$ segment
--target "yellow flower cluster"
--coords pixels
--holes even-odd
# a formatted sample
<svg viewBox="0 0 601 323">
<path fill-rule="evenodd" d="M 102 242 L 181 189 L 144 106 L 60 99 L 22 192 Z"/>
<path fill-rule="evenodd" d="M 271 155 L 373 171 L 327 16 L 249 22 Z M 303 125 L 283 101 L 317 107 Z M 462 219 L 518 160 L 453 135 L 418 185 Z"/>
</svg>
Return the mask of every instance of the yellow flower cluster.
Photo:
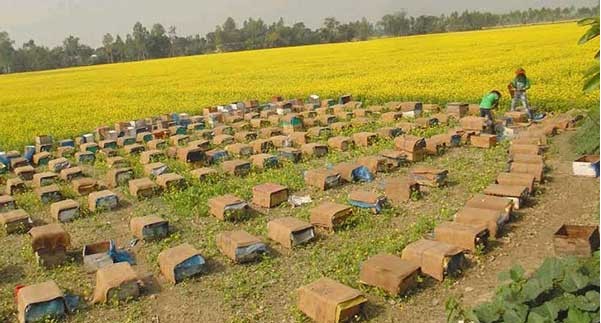
<svg viewBox="0 0 601 323">
<path fill-rule="evenodd" d="M 38 134 L 50 134 L 59 139 L 90 131 L 99 126 L 169 112 L 199 112 L 201 107 L 249 99 L 265 100 L 274 95 L 303 98 L 313 93 L 326 97 L 335 97 L 348 92 L 369 104 L 397 100 L 416 100 L 442 104 L 453 101 L 477 103 L 488 90 L 499 89 L 504 95 L 501 105 L 506 108 L 509 104 L 506 88 L 516 67 L 524 67 L 532 83 L 530 97 L 532 106 L 547 110 L 565 110 L 573 108 L 588 108 L 599 103 L 599 92 L 583 96 L 581 74 L 593 61 L 595 43 L 579 47 L 576 43 L 583 30 L 572 23 L 383 39 L 362 42 L 296 47 L 188 57 L 0 76 L 0 149 L 20 149 Z"/>
</svg>

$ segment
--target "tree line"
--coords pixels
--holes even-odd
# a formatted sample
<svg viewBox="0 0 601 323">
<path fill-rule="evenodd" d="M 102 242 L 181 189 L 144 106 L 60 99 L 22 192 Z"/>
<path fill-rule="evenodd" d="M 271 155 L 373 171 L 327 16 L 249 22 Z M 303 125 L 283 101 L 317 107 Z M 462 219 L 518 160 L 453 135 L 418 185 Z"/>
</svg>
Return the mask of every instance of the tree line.
<svg viewBox="0 0 601 323">
<path fill-rule="evenodd" d="M 107 33 L 103 38 L 101 47 L 95 48 L 82 43 L 79 38 L 71 35 L 64 39 L 61 45 L 51 48 L 37 44 L 31 39 L 18 48 L 7 32 L 0 31 L 0 74 L 51 69 L 67 67 L 144 60 L 149 59 L 278 47 L 365 40 L 375 37 L 385 37 L 474 30 L 490 27 L 560 21 L 594 16 L 598 16 L 599 6 L 575 8 L 574 7 L 519 10 L 498 14 L 488 12 L 466 11 L 437 16 L 423 15 L 417 17 L 409 16 L 405 11 L 385 15 L 374 24 L 365 18 L 355 21 L 343 23 L 332 17 L 325 18 L 321 27 L 314 29 L 307 28 L 301 21 L 287 26 L 281 17 L 277 22 L 267 24 L 261 19 L 248 18 L 239 25 L 230 17 L 204 36 L 197 35 L 179 36 L 174 26 L 166 28 L 158 22 L 148 28 L 137 22 L 133 27 L 132 31 L 124 36 Z"/>
</svg>

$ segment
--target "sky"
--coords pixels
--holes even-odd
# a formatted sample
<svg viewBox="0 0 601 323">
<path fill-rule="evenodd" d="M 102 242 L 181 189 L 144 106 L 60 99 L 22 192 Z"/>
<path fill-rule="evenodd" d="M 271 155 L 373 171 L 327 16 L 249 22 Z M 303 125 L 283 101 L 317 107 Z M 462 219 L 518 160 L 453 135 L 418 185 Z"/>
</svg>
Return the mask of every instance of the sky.
<svg viewBox="0 0 601 323">
<path fill-rule="evenodd" d="M 543 7 L 592 6 L 600 2 L 593 0 L 216 0 L 67 0 L 0 0 L 0 31 L 7 31 L 17 46 L 30 39 L 47 46 L 59 45 L 66 36 L 71 35 L 79 37 L 81 41 L 94 47 L 100 46 L 103 34 L 108 33 L 123 35 L 130 32 L 136 20 L 147 26 L 157 22 L 166 26 L 176 26 L 179 35 L 199 34 L 203 35 L 213 30 L 229 16 L 240 22 L 249 17 L 260 17 L 268 24 L 282 17 L 287 24 L 303 21 L 310 28 L 319 27 L 325 17 L 332 16 L 343 22 L 359 19 L 365 17 L 374 23 L 385 14 L 403 10 L 412 15 L 430 14 L 437 15 L 453 11 L 472 10 L 503 12 L 511 10 Z"/>
</svg>

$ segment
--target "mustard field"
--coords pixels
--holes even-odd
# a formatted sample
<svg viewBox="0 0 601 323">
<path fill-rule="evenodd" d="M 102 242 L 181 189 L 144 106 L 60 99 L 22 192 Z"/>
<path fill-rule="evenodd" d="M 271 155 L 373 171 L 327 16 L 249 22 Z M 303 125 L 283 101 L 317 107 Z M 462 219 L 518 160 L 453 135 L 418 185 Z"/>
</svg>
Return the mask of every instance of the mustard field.
<svg viewBox="0 0 601 323">
<path fill-rule="evenodd" d="M 0 76 L 0 150 L 21 149 L 38 134 L 50 134 L 59 139 L 90 131 L 99 126 L 173 111 L 195 113 L 202 107 L 250 99 L 266 100 L 274 95 L 303 98 L 313 93 L 326 97 L 336 97 L 344 93 L 352 93 L 355 98 L 373 104 L 394 100 L 416 100 L 442 104 L 453 101 L 478 102 L 483 94 L 496 87 L 506 94 L 506 87 L 517 67 L 524 67 L 533 84 L 529 94 L 533 106 L 546 110 L 567 110 L 573 108 L 586 108 L 599 104 L 599 92 L 583 96 L 581 73 L 593 62 L 594 44 L 579 47 L 576 42 L 584 30 L 573 23 L 559 24 L 374 40 L 370 41 L 240 52 L 87 67 Z M 504 96 L 501 108 L 508 108 L 509 100 Z"/>
</svg>

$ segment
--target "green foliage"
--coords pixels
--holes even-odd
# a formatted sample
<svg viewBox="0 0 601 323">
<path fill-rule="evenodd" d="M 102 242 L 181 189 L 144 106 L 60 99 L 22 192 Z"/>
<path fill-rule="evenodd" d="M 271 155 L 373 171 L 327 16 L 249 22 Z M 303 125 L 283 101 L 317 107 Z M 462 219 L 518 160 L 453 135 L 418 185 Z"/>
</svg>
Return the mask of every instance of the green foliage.
<svg viewBox="0 0 601 323">
<path fill-rule="evenodd" d="M 530 323 L 557 322 L 599 322 L 599 251 L 590 258 L 582 259 L 573 257 L 563 258 L 548 258 L 543 263 L 529 278 L 525 276 L 523 268 L 518 265 L 499 275 L 499 279 L 509 283 L 499 286 L 492 300 L 467 310 L 462 307 L 458 300 L 451 298 L 447 300 L 446 305 L 447 318 L 448 322 L 455 322 L 461 320 L 486 323 L 503 322 L 526 322 Z"/>
<path fill-rule="evenodd" d="M 599 143 L 600 141 L 599 124 L 600 113 L 599 106 L 596 106 L 592 109 L 591 109 L 582 124 L 578 129 L 577 133 L 571 138 L 575 152 L 579 154 L 594 154 L 599 153 Z"/>
<path fill-rule="evenodd" d="M 586 18 L 578 21 L 578 26 L 591 26 L 582 36 L 577 43 L 581 45 L 599 37 L 600 27 L 599 23 L 600 23 L 599 17 L 595 17 L 591 18 Z M 591 92 L 599 89 L 600 69 L 599 62 L 596 63 L 584 73 L 585 82 L 583 87 L 583 91 L 587 92 Z M 595 60 L 599 61 L 599 49 L 595 56 Z"/>
</svg>

